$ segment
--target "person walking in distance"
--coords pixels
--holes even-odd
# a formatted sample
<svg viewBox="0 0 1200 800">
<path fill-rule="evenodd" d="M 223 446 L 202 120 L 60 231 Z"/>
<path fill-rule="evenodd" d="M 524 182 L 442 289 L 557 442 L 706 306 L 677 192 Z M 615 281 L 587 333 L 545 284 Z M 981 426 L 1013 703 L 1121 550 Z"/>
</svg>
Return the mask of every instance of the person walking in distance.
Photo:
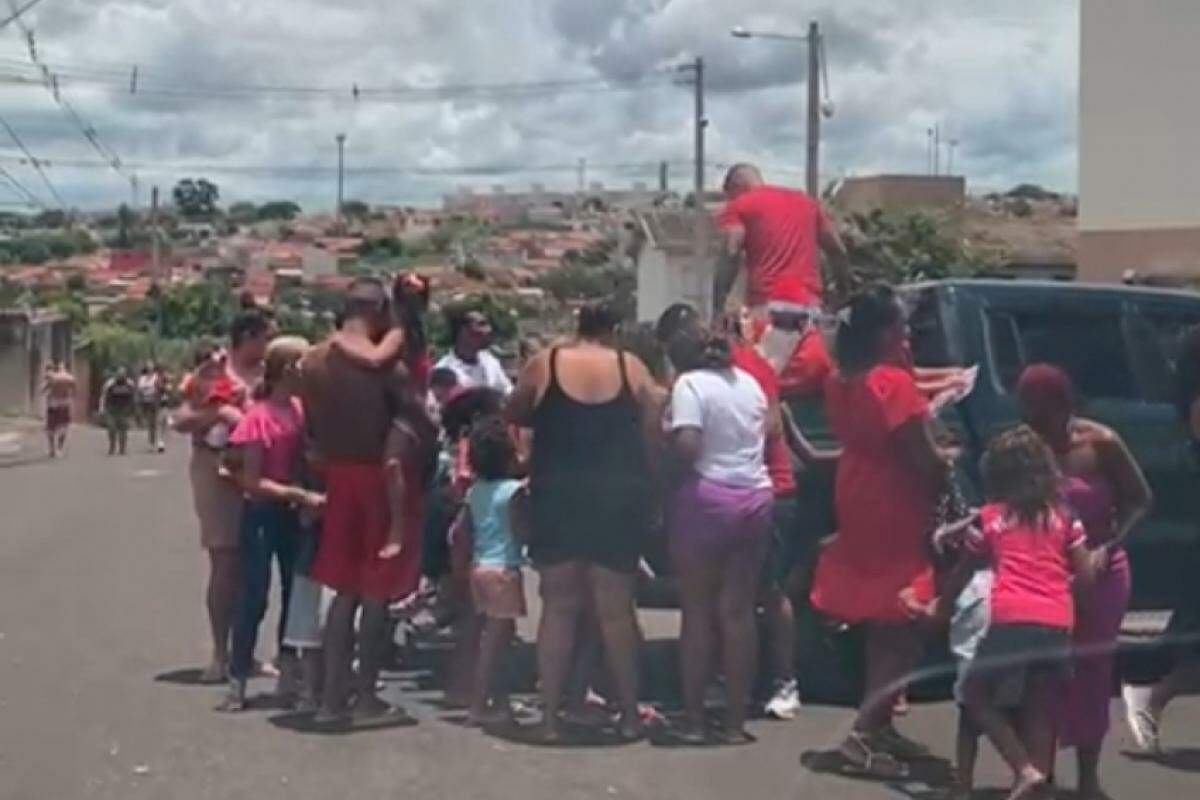
<svg viewBox="0 0 1200 800">
<path fill-rule="evenodd" d="M 753 323 L 752 338 L 780 376 L 783 396 L 818 395 L 833 365 L 816 324 L 826 299 L 820 256 L 822 252 L 829 258 L 838 295 L 845 299 L 852 288 L 846 249 L 832 221 L 827 217 L 818 201 L 802 192 L 766 184 L 759 170 L 751 164 L 737 164 L 728 171 L 723 187 L 728 201 L 716 220 L 725 238 L 725 257 L 718 271 L 714 288 L 715 314 L 722 314 L 739 272 L 744 268 L 746 277 L 746 301 Z"/>
<path fill-rule="evenodd" d="M 163 396 L 163 388 L 161 384 L 161 373 L 155 365 L 149 364 L 142 370 L 137 382 L 137 401 L 140 419 L 147 433 L 149 449 L 156 452 L 163 452 L 159 437 L 160 431 L 159 418 L 162 412 Z"/>
<path fill-rule="evenodd" d="M 409 717 L 376 697 L 376 682 L 383 657 L 387 602 L 394 599 L 405 569 L 393 523 L 402 521 L 405 492 L 417 489 L 405 485 L 404 470 L 386 468 L 385 447 L 397 408 L 416 395 L 406 387 L 407 370 L 401 365 L 389 370 L 372 369 L 353 360 L 329 340 L 311 349 L 301 363 L 302 399 L 317 458 L 323 466 L 326 493 L 326 506 L 318 552 L 311 571 L 313 579 L 337 593 L 328 614 L 324 638 L 325 678 L 317 724 L 405 722 Z M 339 336 L 357 339 L 362 346 L 379 340 L 390 328 L 391 316 L 387 292 L 379 280 L 360 277 L 349 288 Z M 349 703 L 354 621 L 361 608 L 358 641 L 359 660 L 352 708 Z"/>
<path fill-rule="evenodd" d="M 76 380 L 62 362 L 54 362 L 48 368 L 44 379 L 43 390 L 45 401 L 45 422 L 49 457 L 53 459 L 65 453 L 66 442 L 71 420 L 71 413 L 76 391 Z"/>
<path fill-rule="evenodd" d="M 243 311 L 231 324 L 229 354 L 207 348 L 199 353 L 193 375 L 181 384 L 182 402 L 175 419 L 175 430 L 191 436 L 192 446 L 189 474 L 200 532 L 200 544 L 209 556 L 210 570 L 206 594 L 206 602 L 212 637 L 212 657 L 201 677 L 205 683 L 218 683 L 226 681 L 230 638 L 240 583 L 240 526 L 243 503 L 242 489 L 222 474 L 222 454 L 230 433 L 237 425 L 249 400 L 250 390 L 260 380 L 270 331 L 267 320 L 256 311 Z"/>
<path fill-rule="evenodd" d="M 108 455 L 126 455 L 129 428 L 135 411 L 136 386 L 125 367 L 121 367 L 111 379 L 105 383 L 101 391 L 100 412 L 106 421 L 108 433 Z"/>
</svg>

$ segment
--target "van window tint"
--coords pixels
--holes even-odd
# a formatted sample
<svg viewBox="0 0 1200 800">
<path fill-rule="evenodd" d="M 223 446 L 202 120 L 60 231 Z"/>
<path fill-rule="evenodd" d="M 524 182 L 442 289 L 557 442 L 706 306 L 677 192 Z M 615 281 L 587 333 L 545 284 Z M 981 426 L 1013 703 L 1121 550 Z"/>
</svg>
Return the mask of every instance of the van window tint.
<svg viewBox="0 0 1200 800">
<path fill-rule="evenodd" d="M 1005 391 L 1012 391 L 1024 367 L 1037 363 L 1051 363 L 1063 368 L 1071 377 L 1079 394 L 1085 398 L 1107 398 L 1135 399 L 1141 396 L 1130 365 L 1129 353 L 1118 318 L 1114 315 L 1075 312 L 1058 309 L 1054 311 L 988 311 L 987 318 L 994 372 Z"/>
<path fill-rule="evenodd" d="M 1126 328 L 1138 380 L 1145 398 L 1150 402 L 1171 403 L 1175 402 L 1175 388 L 1174 371 L 1185 337 L 1190 330 L 1200 323 L 1200 312 L 1189 313 L 1171 309 L 1149 307 L 1136 309 L 1127 318 Z"/>
<path fill-rule="evenodd" d="M 942 322 L 941 310 L 936 290 L 924 290 L 919 292 L 904 294 L 903 298 L 908 314 L 908 321 L 912 351 L 915 363 L 924 367 L 944 367 L 953 365 L 948 349 L 947 338 Z"/>
</svg>

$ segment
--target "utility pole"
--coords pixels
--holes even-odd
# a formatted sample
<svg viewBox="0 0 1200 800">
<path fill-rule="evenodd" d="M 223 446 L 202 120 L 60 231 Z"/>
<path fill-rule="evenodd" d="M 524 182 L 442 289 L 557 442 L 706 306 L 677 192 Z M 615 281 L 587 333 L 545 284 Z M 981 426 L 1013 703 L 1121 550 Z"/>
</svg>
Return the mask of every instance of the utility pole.
<svg viewBox="0 0 1200 800">
<path fill-rule="evenodd" d="M 933 173 L 935 176 L 940 174 L 940 149 L 941 145 L 940 136 L 940 123 L 935 123 L 934 130 L 933 157 Z"/>
<path fill-rule="evenodd" d="M 958 139 L 952 138 L 948 140 L 947 174 L 952 175 L 953 173 L 953 163 L 954 153 L 959 143 Z"/>
<path fill-rule="evenodd" d="M 152 263 L 152 274 L 161 279 L 161 247 L 158 227 L 159 197 L 159 187 L 153 186 L 151 192 L 150 227 L 151 231 Z"/>
<path fill-rule="evenodd" d="M 339 133 L 336 137 L 338 149 L 338 170 L 337 203 L 336 212 L 338 220 L 339 226 L 344 228 L 344 148 L 346 137 L 345 133 Z"/>
<path fill-rule="evenodd" d="M 580 194 L 583 194 L 586 190 L 586 179 L 587 163 L 586 158 L 581 158 L 578 160 L 577 173 L 577 189 Z"/>
<path fill-rule="evenodd" d="M 704 80 L 704 61 L 702 57 L 697 57 L 691 68 L 695 71 L 695 99 L 694 122 L 695 143 L 694 147 L 695 167 L 695 202 L 697 210 L 703 210 L 704 204 L 705 178 L 705 130 L 707 126 L 705 115 Z"/>
<path fill-rule="evenodd" d="M 664 160 L 659 163 L 659 190 L 661 193 L 665 193 L 669 191 L 668 170 L 668 162 Z"/>
<path fill-rule="evenodd" d="M 820 35 L 818 23 L 812 20 L 809 27 L 808 40 L 807 114 L 806 175 L 806 189 L 809 195 L 815 199 L 819 197 L 819 151 L 821 110 L 820 105 L 820 76 L 821 64 Z"/>
</svg>

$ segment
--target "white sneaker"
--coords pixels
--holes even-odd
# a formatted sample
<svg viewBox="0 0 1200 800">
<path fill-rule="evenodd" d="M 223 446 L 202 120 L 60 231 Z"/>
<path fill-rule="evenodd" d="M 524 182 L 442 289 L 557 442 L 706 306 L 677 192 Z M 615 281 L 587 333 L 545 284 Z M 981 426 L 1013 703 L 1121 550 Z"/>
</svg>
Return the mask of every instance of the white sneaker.
<svg viewBox="0 0 1200 800">
<path fill-rule="evenodd" d="M 1149 690 L 1126 684 L 1121 687 L 1126 714 L 1126 721 L 1137 746 L 1142 750 L 1148 752 L 1156 752 L 1160 751 L 1159 722 L 1149 708 Z"/>
<path fill-rule="evenodd" d="M 765 705 L 765 713 L 770 717 L 781 720 L 794 720 L 802 708 L 798 690 L 798 685 L 795 679 L 785 681 L 776 681 L 772 699 Z"/>
</svg>

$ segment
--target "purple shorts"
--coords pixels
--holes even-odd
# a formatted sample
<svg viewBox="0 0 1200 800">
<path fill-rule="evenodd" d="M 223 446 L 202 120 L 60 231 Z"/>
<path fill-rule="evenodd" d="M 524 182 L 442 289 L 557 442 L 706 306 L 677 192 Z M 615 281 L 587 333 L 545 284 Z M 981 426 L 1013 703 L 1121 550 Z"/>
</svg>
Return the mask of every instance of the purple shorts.
<svg viewBox="0 0 1200 800">
<path fill-rule="evenodd" d="M 690 564 L 699 561 L 710 564 L 714 561 L 746 560 L 754 562 L 754 570 L 759 570 L 767 548 L 773 524 L 774 495 L 770 488 L 757 489 L 731 486 L 700 478 L 692 478 L 675 492 L 670 511 L 668 527 L 670 556 L 677 569 L 684 569 Z"/>
</svg>

